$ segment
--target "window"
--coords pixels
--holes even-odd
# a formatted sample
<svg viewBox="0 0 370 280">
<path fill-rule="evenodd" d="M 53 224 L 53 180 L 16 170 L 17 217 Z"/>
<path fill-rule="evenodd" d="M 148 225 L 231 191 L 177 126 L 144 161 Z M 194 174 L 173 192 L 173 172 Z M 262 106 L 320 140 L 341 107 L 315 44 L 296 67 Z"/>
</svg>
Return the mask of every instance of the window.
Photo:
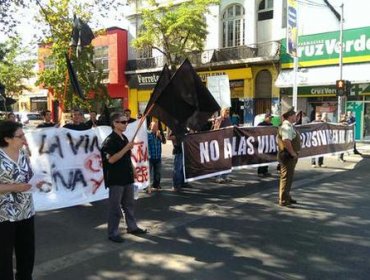
<svg viewBox="0 0 370 280">
<path fill-rule="evenodd" d="M 108 80 L 109 74 L 109 65 L 108 50 L 109 50 L 108 46 L 100 46 L 94 48 L 94 58 L 93 60 L 95 65 L 98 69 L 103 71 L 103 80 Z"/>
<path fill-rule="evenodd" d="M 258 10 L 258 20 L 261 21 L 271 19 L 273 18 L 273 0 L 262 0 L 259 5 Z"/>
<path fill-rule="evenodd" d="M 50 70 L 54 69 L 55 65 L 55 63 L 54 59 L 50 56 L 46 57 L 45 56 L 44 63 L 44 69 L 46 70 Z"/>
<path fill-rule="evenodd" d="M 231 6 L 230 6 L 224 11 L 222 19 L 223 29 L 223 47 L 233 47 L 243 45 L 245 44 L 245 9 L 240 5 L 236 4 Z"/>
</svg>

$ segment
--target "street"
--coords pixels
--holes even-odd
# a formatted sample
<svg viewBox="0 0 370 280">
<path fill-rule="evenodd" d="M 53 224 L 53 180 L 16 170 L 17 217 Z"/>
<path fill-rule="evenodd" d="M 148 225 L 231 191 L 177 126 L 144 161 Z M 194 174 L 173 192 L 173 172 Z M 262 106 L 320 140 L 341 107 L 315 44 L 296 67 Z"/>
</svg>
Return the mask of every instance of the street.
<svg viewBox="0 0 370 280">
<path fill-rule="evenodd" d="M 107 205 L 106 201 L 52 211 L 38 213 L 36 221 L 36 262 L 34 278 L 38 280 L 86 279 L 91 280 L 116 279 L 310 279 L 367 279 L 370 272 L 369 254 L 370 250 L 370 198 L 369 185 L 370 175 L 368 171 L 370 145 L 357 145 L 364 156 L 345 155 L 346 163 L 339 162 L 335 156 L 325 156 L 326 168 L 311 168 L 310 159 L 301 159 L 298 164 L 292 194 L 299 203 L 295 209 L 279 207 L 277 203 L 277 191 L 278 177 L 275 167 L 270 167 L 271 177 L 259 178 L 255 168 L 240 170 L 232 173 L 233 182 L 226 184 L 218 184 L 211 179 L 194 182 L 180 194 L 171 192 L 171 181 L 172 161 L 170 153 L 171 146 L 167 144 L 164 148 L 162 191 L 149 194 L 141 193 L 135 210 L 140 226 L 149 229 L 149 234 L 140 237 L 124 234 L 126 241 L 122 244 L 116 244 L 107 240 L 106 229 Z"/>
</svg>

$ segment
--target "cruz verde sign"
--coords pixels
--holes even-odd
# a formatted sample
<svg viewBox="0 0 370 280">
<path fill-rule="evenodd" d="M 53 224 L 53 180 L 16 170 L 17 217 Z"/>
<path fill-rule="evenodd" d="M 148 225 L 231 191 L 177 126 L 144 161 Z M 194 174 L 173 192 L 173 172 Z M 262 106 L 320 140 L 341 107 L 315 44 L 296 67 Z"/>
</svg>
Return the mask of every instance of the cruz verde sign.
<svg viewBox="0 0 370 280">
<path fill-rule="evenodd" d="M 303 36 L 299 36 L 298 49 L 299 67 L 303 67 L 339 64 L 339 31 L 335 32 L 329 32 Z M 370 27 L 363 27 L 363 28 L 344 30 L 343 33 L 343 63 L 354 63 L 370 61 Z M 282 68 L 293 68 L 293 59 L 287 54 L 286 47 L 286 40 L 282 40 L 281 62 Z"/>
</svg>

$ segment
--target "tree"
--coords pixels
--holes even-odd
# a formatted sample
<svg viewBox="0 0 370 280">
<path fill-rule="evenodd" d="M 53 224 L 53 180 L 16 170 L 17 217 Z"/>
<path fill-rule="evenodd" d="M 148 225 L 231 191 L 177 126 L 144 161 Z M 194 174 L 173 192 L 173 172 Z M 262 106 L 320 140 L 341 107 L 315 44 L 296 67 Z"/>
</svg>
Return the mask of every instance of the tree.
<svg viewBox="0 0 370 280">
<path fill-rule="evenodd" d="M 202 51 L 204 47 L 204 42 L 208 33 L 205 15 L 210 13 L 210 5 L 215 4 L 219 4 L 220 0 L 199 0 L 187 1 L 176 5 L 172 3 L 165 5 L 160 5 L 154 0 L 149 0 L 150 7 L 141 9 L 142 17 L 142 25 L 137 37 L 132 43 L 133 47 L 139 50 L 156 49 L 164 55 L 168 63 L 172 69 L 176 68 L 176 65 L 191 52 L 196 51 Z"/>
<path fill-rule="evenodd" d="M 8 97 L 18 97 L 23 91 L 28 89 L 26 85 L 26 80 L 34 76 L 35 74 L 33 70 L 36 60 L 22 59 L 21 56 L 25 57 L 28 52 L 25 48 L 21 47 L 20 38 L 13 38 L 2 44 L 0 44 L 0 49 L 2 52 L 3 59 L 0 62 L 0 84 L 3 84 L 5 87 L 5 92 Z"/>
<path fill-rule="evenodd" d="M 27 0 L 0 0 L 0 33 L 11 34 L 15 34 L 15 27 L 19 24 L 19 20 L 17 12 L 22 9 L 34 9 L 34 4 L 42 4 L 46 1 L 40 0 L 33 1 Z M 119 7 L 124 5 L 124 1 L 118 0 L 76 0 L 75 3 L 83 3 L 81 2 L 90 3 L 90 7 L 96 7 L 99 12 L 101 16 L 106 16 L 110 9 L 118 9 Z M 59 2 L 58 0 L 54 2 Z"/>
<path fill-rule="evenodd" d="M 43 62 L 49 66 L 41 72 L 37 83 L 42 85 L 46 88 L 52 89 L 55 98 L 63 105 L 64 109 L 80 108 L 97 110 L 97 107 L 110 99 L 106 87 L 103 83 L 103 71 L 93 62 L 94 50 L 91 45 L 84 47 L 77 57 L 76 50 L 70 47 L 71 36 L 73 25 L 72 11 L 79 17 L 83 19 L 87 22 L 91 16 L 91 7 L 87 5 L 75 5 L 73 1 L 69 0 L 49 0 L 47 5 L 40 6 L 41 10 L 39 21 L 44 27 L 44 36 L 43 50 L 46 54 L 42 56 Z M 80 85 L 84 92 L 87 99 L 83 100 L 75 94 L 69 84 L 65 57 L 66 52 L 73 62 L 73 66 L 77 74 Z"/>
</svg>

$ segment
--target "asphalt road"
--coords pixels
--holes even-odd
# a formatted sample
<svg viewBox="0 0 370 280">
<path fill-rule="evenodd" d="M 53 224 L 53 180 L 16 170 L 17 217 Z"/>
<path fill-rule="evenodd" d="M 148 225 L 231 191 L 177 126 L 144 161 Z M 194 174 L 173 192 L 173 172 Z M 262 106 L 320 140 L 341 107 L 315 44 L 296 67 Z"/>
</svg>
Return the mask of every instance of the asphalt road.
<svg viewBox="0 0 370 280">
<path fill-rule="evenodd" d="M 224 279 L 228 280 L 241 279 L 370 279 L 370 197 L 369 146 L 358 146 L 365 156 L 347 155 L 344 165 L 331 156 L 324 159 L 328 168 L 312 169 L 309 159 L 301 159 L 298 165 L 292 194 L 300 203 L 293 209 L 280 207 L 276 204 L 278 176 L 274 168 L 270 168 L 273 175 L 267 178 L 257 178 L 255 169 L 240 170 L 232 174 L 233 182 L 220 185 L 210 179 L 192 183 L 192 187 L 179 194 L 170 191 L 172 164 L 169 144 L 165 148 L 163 190 L 149 195 L 142 192 L 137 203 L 137 217 L 141 226 L 149 229 L 149 234 L 140 237 L 124 234 L 125 244 L 116 244 L 108 241 L 106 235 L 107 205 L 105 201 L 53 211 L 38 213 L 36 221 L 37 247 L 36 263 L 34 276 L 36 280 L 70 280 L 86 279 L 90 280 L 117 279 Z M 125 226 L 122 222 L 122 233 Z"/>
</svg>

